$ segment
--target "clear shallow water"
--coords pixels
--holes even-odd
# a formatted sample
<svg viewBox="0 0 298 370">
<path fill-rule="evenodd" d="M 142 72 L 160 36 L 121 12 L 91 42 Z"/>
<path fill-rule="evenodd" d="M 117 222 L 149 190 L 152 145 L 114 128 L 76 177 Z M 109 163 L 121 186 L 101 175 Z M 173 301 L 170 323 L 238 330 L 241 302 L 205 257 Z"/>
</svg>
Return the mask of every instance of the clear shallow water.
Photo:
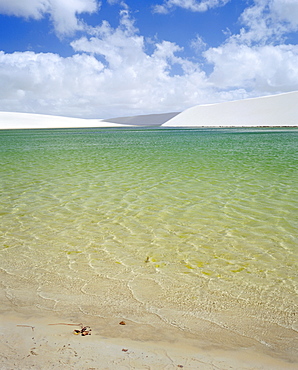
<svg viewBox="0 0 298 370">
<path fill-rule="evenodd" d="M 294 351 L 297 332 L 298 242 L 298 130 L 242 129 L 127 129 L 115 130 L 67 129 L 61 130 L 0 131 L 1 189 L 0 226 L 1 309 L 42 309 L 104 317 L 112 315 L 155 325 L 171 325 L 197 335 L 206 329 L 216 337 L 218 328 L 227 330 L 230 334 L 248 338 L 275 349 Z"/>
</svg>

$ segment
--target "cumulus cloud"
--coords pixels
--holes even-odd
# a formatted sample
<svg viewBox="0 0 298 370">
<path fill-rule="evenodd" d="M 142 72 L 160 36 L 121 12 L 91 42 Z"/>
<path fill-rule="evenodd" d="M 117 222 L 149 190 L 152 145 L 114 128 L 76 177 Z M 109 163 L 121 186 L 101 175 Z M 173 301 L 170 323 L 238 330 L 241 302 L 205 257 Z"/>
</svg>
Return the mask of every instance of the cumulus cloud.
<svg viewBox="0 0 298 370">
<path fill-rule="evenodd" d="M 270 43 L 278 43 L 283 42 L 287 33 L 298 30 L 298 4 L 297 0 L 256 0 L 252 6 L 245 9 L 240 18 L 243 26 L 239 35 L 235 36 L 243 43 L 261 43 L 265 44 Z"/>
<path fill-rule="evenodd" d="M 15 0 L 2 0 L 0 3 L 0 12 L 3 14 L 12 15 L 20 17 L 24 17 L 28 18 L 31 17 L 35 19 L 39 19 L 43 17 L 43 14 L 49 10 L 49 5 L 48 1 L 36 0 L 27 1 Z"/>
<path fill-rule="evenodd" d="M 298 46 L 282 43 L 287 34 L 295 29 L 298 24 L 297 17 L 291 17 L 297 10 L 297 1 L 287 0 L 256 0 L 252 7 L 246 8 L 241 17 L 243 27 L 238 34 L 229 36 L 225 43 L 215 48 L 210 48 L 202 53 L 213 69 L 212 73 L 208 76 L 208 80 L 218 91 L 227 92 L 244 90 L 248 96 L 272 94 L 279 92 L 298 90 Z M 228 96 L 223 94 L 221 96 L 226 98 Z"/>
<path fill-rule="evenodd" d="M 76 116 L 86 113 L 86 106 L 98 91 L 95 87 L 100 73 L 103 69 L 103 65 L 92 56 L 84 55 L 74 55 L 73 57 L 63 58 L 55 54 L 49 53 L 17 52 L 10 54 L 6 54 L 0 51 L 0 79 L 2 86 L 5 86 L 0 96 L 0 110 L 17 111 L 38 112 L 43 113 Z"/>
<path fill-rule="evenodd" d="M 40 19 L 47 15 L 49 15 L 53 23 L 56 33 L 60 35 L 69 34 L 79 29 L 82 29 L 82 25 L 76 15 L 83 13 L 91 13 L 96 11 L 100 4 L 95 0 L 31 0 L 27 1 L 21 0 L 1 0 L 0 5 L 0 13 L 20 17 Z"/>
<path fill-rule="evenodd" d="M 246 45 L 240 45 L 232 42 L 218 48 L 212 48 L 205 52 L 205 56 L 209 63 L 213 63 L 214 69 L 209 79 L 213 84 L 224 90 L 243 88 L 249 92 L 254 91 L 262 94 L 267 93 L 282 92 L 294 90 L 298 90 L 298 47 L 291 45 L 282 45 L 276 46 L 270 45 L 250 47 Z"/>
<path fill-rule="evenodd" d="M 273 16 L 280 20 L 285 22 L 289 25 L 292 30 L 297 30 L 298 28 L 298 4 L 297 0 L 273 0 L 271 4 L 271 8 L 273 13 Z"/>
<path fill-rule="evenodd" d="M 195 12 L 204 12 L 212 8 L 223 6 L 231 0 L 176 0 L 164 0 L 162 5 L 156 5 L 153 10 L 157 13 L 161 13 L 165 14 L 172 10 L 173 10 L 178 7 Z"/>
<path fill-rule="evenodd" d="M 144 38 L 138 34 L 126 11 L 122 11 L 120 25 L 115 29 L 105 22 L 100 26 L 89 30 L 92 35 L 71 42 L 76 53 L 73 57 L 63 58 L 55 54 L 38 54 L 31 52 L 7 54 L 0 52 L 0 79 L 2 86 L 6 86 L 5 93 L 0 101 L 0 110 L 19 111 L 20 106 L 27 111 L 74 116 L 106 118 L 121 115 L 174 111 L 194 105 L 201 99 L 210 96 L 209 85 L 205 74 L 197 65 L 178 55 L 182 48 L 174 43 L 162 41 L 154 45 L 154 51 L 150 54 L 145 53 L 146 47 Z M 182 74 L 174 74 L 174 68 L 177 64 L 181 68 Z"/>
<path fill-rule="evenodd" d="M 189 44 L 196 51 L 196 55 L 191 60 L 185 57 L 181 46 L 165 40 L 150 40 L 150 48 L 146 38 L 140 34 L 133 21 L 126 5 L 122 8 L 118 26 L 113 27 L 106 21 L 95 27 L 84 25 L 85 35 L 70 42 L 75 55 L 66 58 L 50 53 L 18 52 L 10 54 L 0 53 L 0 84 L 6 88 L 0 91 L 0 111 L 21 111 L 82 117 L 98 118 L 177 111 L 199 104 L 231 100 L 289 91 L 298 90 L 298 46 L 284 43 L 287 33 L 297 29 L 297 18 L 292 16 L 297 11 L 296 2 L 289 0 L 256 0 L 253 5 L 245 10 L 241 16 L 242 28 L 238 34 L 226 36 L 226 41 L 218 47 L 209 47 L 198 34 Z M 47 0 L 36 0 L 36 4 L 47 4 Z M 209 73 L 203 71 L 204 65 L 208 64 Z M 120 4 L 121 0 L 108 0 L 111 4 L 116 1 Z"/>
</svg>

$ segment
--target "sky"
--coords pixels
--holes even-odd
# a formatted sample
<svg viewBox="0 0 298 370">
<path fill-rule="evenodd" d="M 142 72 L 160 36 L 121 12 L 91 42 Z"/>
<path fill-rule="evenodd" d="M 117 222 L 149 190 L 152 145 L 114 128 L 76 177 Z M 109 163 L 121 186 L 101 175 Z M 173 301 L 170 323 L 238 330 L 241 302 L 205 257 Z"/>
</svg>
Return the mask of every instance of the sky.
<svg viewBox="0 0 298 370">
<path fill-rule="evenodd" d="M 93 0 L 0 0 L 0 111 L 25 112 L 87 118 L 109 118 L 123 116 L 181 111 L 193 106 L 276 94 L 298 90 L 298 0 Z"/>
</svg>

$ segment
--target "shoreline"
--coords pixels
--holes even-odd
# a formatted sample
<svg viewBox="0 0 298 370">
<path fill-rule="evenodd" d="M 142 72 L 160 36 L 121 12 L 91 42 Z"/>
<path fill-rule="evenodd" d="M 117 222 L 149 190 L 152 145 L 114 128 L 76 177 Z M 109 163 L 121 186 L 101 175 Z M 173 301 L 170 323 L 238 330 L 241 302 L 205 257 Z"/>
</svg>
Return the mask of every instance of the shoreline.
<svg viewBox="0 0 298 370">
<path fill-rule="evenodd" d="M 204 342 L 204 338 L 198 339 L 191 338 L 175 328 L 166 333 L 156 331 L 155 337 L 143 339 L 148 333 L 148 326 L 125 320 L 125 325 L 118 325 L 122 321 L 118 318 L 105 319 L 101 318 L 91 318 L 82 324 L 91 326 L 92 332 L 89 336 L 74 335 L 73 331 L 79 328 L 74 318 L 70 319 L 64 316 L 46 312 L 40 312 L 38 316 L 23 315 L 19 313 L 2 315 L 3 322 L 1 332 L 1 364 L 0 369 L 32 369 L 48 369 L 52 368 L 59 369 L 125 369 L 129 368 L 146 369 L 199 369 L 248 369 L 293 370 L 297 368 L 297 363 L 292 363 L 280 358 L 274 357 L 259 351 L 254 347 L 240 348 L 225 348 L 224 341 L 221 347 Z M 110 330 L 111 335 L 107 335 Z"/>
</svg>

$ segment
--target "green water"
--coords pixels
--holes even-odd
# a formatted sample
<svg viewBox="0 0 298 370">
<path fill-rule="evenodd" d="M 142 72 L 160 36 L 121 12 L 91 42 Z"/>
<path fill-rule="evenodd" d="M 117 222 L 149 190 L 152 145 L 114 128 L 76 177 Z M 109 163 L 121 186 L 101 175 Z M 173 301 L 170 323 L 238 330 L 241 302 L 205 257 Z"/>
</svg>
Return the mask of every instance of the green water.
<svg viewBox="0 0 298 370">
<path fill-rule="evenodd" d="M 298 238 L 298 129 L 95 129 L 65 129 L 61 130 L 13 130 L 0 132 L 1 187 L 0 210 L 1 221 L 0 228 L 1 310 L 34 308 L 42 310 L 78 312 L 93 316 L 115 315 L 139 322 L 163 323 L 196 334 L 203 321 L 272 347 L 281 346 L 283 329 L 288 337 L 284 345 L 288 347 L 294 346 L 292 336 L 297 335 Z"/>
</svg>

